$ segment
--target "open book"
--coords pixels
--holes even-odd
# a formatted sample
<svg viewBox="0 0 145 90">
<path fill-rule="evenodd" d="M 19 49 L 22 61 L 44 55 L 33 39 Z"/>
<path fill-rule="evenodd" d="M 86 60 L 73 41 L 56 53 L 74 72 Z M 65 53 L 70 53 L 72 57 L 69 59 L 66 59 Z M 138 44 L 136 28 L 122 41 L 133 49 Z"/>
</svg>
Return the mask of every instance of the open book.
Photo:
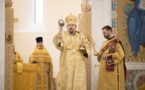
<svg viewBox="0 0 145 90">
<path fill-rule="evenodd" d="M 145 10 L 145 0 L 139 0 L 139 3 L 138 8 L 141 10 Z"/>
</svg>

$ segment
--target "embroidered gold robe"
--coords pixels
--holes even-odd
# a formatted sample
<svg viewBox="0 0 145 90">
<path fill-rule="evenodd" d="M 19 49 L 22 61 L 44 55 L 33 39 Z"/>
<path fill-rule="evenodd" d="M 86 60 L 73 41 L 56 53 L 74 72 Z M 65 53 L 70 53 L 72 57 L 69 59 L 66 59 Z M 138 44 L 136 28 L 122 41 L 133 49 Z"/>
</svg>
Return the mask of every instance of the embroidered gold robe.
<svg viewBox="0 0 145 90">
<path fill-rule="evenodd" d="M 110 48 L 109 48 L 105 51 L 104 52 L 107 56 L 107 57 L 111 55 L 112 55 L 112 56 L 114 60 L 114 71 L 112 71 L 106 70 L 106 59 L 100 58 L 103 56 L 99 55 L 101 56 L 98 56 L 98 60 L 100 63 L 99 74 L 97 84 L 97 90 L 125 90 L 125 82 L 124 67 L 124 63 L 123 59 L 125 54 L 124 53 L 122 46 L 118 43 L 116 45 L 115 53 L 109 54 L 108 53 Z M 102 47 L 99 53 L 100 55 L 101 53 L 103 48 L 110 42 L 115 39 L 115 37 L 110 40 L 107 40 L 104 42 Z"/>
<path fill-rule="evenodd" d="M 30 55 L 29 63 L 33 64 L 31 63 L 33 63 L 37 64 L 40 69 L 40 71 L 37 76 L 37 90 L 53 90 L 53 67 L 51 58 L 46 48 L 45 49 L 44 45 L 42 50 L 38 49 L 38 47 L 36 46 L 31 56 Z M 46 72 L 47 69 L 49 69 L 49 72 Z"/>
<path fill-rule="evenodd" d="M 55 36 L 53 40 L 54 44 L 55 45 L 57 49 L 59 49 L 61 53 L 60 58 L 59 67 L 59 71 L 57 77 L 57 89 L 60 90 L 85 90 L 87 89 L 86 76 L 86 72 L 85 63 L 84 61 L 86 57 L 84 55 L 84 51 L 86 52 L 89 57 L 91 49 L 89 43 L 89 41 L 85 40 L 86 44 L 85 45 L 85 50 L 83 51 L 79 50 L 81 42 L 82 41 L 81 38 L 85 38 L 78 32 L 77 31 L 75 35 L 71 35 L 68 31 L 64 31 L 63 33 L 59 33 Z M 57 40 L 61 40 L 60 47 L 57 43 Z"/>
<path fill-rule="evenodd" d="M 141 90 L 145 90 L 145 84 L 143 85 L 138 89 Z"/>
</svg>

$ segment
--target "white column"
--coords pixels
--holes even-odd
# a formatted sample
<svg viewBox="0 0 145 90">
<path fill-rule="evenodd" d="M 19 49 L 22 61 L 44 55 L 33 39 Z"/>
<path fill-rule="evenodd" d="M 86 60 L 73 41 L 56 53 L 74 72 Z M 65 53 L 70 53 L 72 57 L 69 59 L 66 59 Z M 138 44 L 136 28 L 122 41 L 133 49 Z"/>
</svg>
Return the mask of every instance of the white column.
<svg viewBox="0 0 145 90">
<path fill-rule="evenodd" d="M 96 44 L 96 50 L 99 51 L 102 46 L 102 45 L 105 40 L 104 36 L 102 34 L 102 27 L 106 26 L 104 25 L 110 25 L 111 27 L 111 21 L 112 23 L 111 16 L 111 8 L 112 10 L 111 4 L 112 6 L 112 0 L 88 0 L 88 2 L 91 6 L 92 18 L 92 35 L 94 40 Z M 99 68 L 99 64 L 97 60 L 97 57 L 92 55 L 92 81 L 91 81 L 92 83 L 91 90 L 96 90 L 98 75 Z"/>
<path fill-rule="evenodd" d="M 0 0 L 0 90 L 4 90 L 4 81 L 5 79 L 4 80 L 5 76 L 4 77 L 5 69 L 5 0 Z"/>
</svg>

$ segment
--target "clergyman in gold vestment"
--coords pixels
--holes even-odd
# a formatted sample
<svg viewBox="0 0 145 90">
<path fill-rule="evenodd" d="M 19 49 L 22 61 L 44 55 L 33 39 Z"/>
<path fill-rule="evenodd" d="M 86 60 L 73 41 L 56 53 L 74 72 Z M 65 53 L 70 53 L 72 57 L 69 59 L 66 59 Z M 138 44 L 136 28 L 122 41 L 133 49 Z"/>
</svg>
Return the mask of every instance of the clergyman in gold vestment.
<svg viewBox="0 0 145 90">
<path fill-rule="evenodd" d="M 82 38 L 84 38 L 82 34 L 77 31 L 76 32 L 77 24 L 76 26 L 77 18 L 77 17 L 73 15 L 68 15 L 65 19 L 67 26 L 67 31 L 63 31 L 62 29 L 62 25 L 60 28 L 61 28 L 59 32 L 55 35 L 53 40 L 54 44 L 55 45 L 57 49 L 59 49 L 61 53 L 60 58 L 59 67 L 59 71 L 57 77 L 57 89 L 60 90 L 86 90 L 87 88 L 86 78 L 86 74 L 85 61 L 84 63 L 85 58 L 89 57 L 90 55 L 90 48 L 89 41 L 84 39 L 83 41 Z M 80 50 L 80 46 L 84 48 L 84 50 Z"/>
<path fill-rule="evenodd" d="M 102 47 L 98 55 L 96 56 L 98 56 L 98 60 L 100 63 L 99 74 L 97 84 L 97 90 L 125 90 L 125 72 L 126 70 L 124 58 L 125 57 L 124 50 L 120 41 L 112 35 L 112 28 L 110 26 L 106 26 L 102 28 L 102 31 L 104 36 L 107 40 L 104 42 Z"/>
<path fill-rule="evenodd" d="M 37 76 L 37 90 L 53 90 L 53 67 L 51 58 L 46 48 L 44 47 L 43 42 L 43 38 L 41 37 L 37 37 L 36 39 L 37 43 L 36 47 L 35 47 L 33 52 L 31 56 L 30 55 L 29 63 L 33 64 L 37 64 L 40 69 L 40 71 Z"/>
</svg>

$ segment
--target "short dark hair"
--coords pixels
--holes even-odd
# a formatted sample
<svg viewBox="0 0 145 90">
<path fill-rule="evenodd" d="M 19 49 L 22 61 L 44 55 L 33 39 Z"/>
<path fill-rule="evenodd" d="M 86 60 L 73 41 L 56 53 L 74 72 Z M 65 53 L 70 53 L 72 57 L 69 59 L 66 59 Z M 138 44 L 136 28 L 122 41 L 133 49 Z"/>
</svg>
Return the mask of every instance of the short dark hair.
<svg viewBox="0 0 145 90">
<path fill-rule="evenodd" d="M 110 31 L 108 30 L 112 31 L 112 27 L 108 25 L 106 27 L 105 25 L 102 29 L 102 30 L 105 29 L 108 31 Z"/>
</svg>

